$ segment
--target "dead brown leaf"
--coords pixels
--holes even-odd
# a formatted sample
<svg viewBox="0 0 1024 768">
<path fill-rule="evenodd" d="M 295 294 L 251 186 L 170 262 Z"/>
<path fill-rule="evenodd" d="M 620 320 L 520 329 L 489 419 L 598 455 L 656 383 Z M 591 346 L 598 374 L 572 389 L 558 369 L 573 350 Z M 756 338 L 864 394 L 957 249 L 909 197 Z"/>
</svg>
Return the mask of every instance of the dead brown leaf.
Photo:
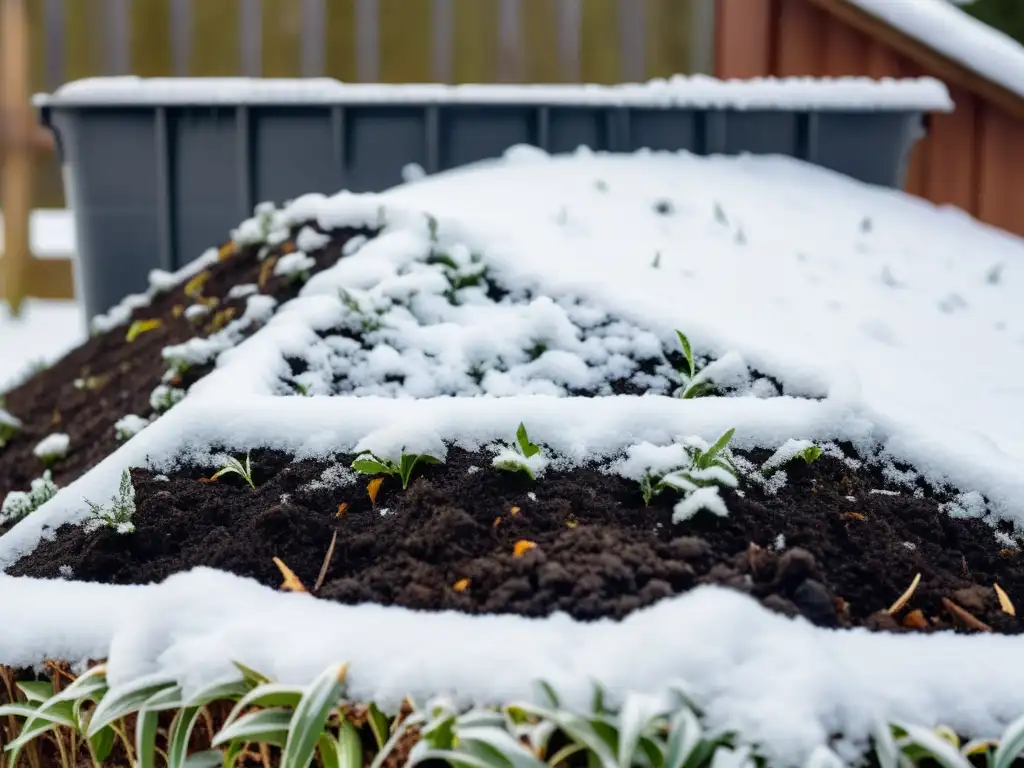
<svg viewBox="0 0 1024 768">
<path fill-rule="evenodd" d="M 350 505 L 346 502 L 338 504 L 336 516 L 340 517 L 345 515 Z"/>
<path fill-rule="evenodd" d="M 523 539 L 515 542 L 513 550 L 513 557 L 521 557 L 528 551 L 536 548 L 537 546 L 535 542 Z"/>
<path fill-rule="evenodd" d="M 192 299 L 197 299 L 202 293 L 204 286 L 211 276 L 209 272 L 201 272 L 188 281 L 184 288 L 184 295 Z"/>
<path fill-rule="evenodd" d="M 375 504 L 378 495 L 384 479 L 383 477 L 377 477 L 370 480 L 367 486 L 367 491 L 368 495 L 371 500 L 371 504 Z"/>
<path fill-rule="evenodd" d="M 233 242 L 228 242 L 220 247 L 218 254 L 218 260 L 223 261 L 233 256 L 236 251 L 235 246 Z"/>
<path fill-rule="evenodd" d="M 928 628 L 929 624 L 922 610 L 916 609 L 907 614 L 902 623 L 905 628 L 919 630 L 923 630 Z"/>
<path fill-rule="evenodd" d="M 516 516 L 521 512 L 520 507 L 516 506 L 512 506 L 509 512 L 512 517 Z"/>
<path fill-rule="evenodd" d="M 303 593 L 308 593 L 308 591 L 293 571 L 278 557 L 274 557 L 273 561 L 283 576 L 283 582 L 280 590 Z"/>
<path fill-rule="evenodd" d="M 908 589 L 887 609 L 887 613 L 893 615 L 905 607 L 912 597 L 921 580 L 921 574 L 917 573 Z"/>
<path fill-rule="evenodd" d="M 471 582 L 469 578 L 463 578 L 456 581 L 453 585 L 453 590 L 457 592 L 463 592 L 469 587 Z"/>
<path fill-rule="evenodd" d="M 1015 607 L 1008 595 L 996 582 L 994 588 L 1003 612 L 1015 618 Z"/>
<path fill-rule="evenodd" d="M 257 283 L 261 290 L 266 287 L 266 284 L 273 272 L 277 259 L 276 257 L 268 257 L 261 267 Z"/>
<path fill-rule="evenodd" d="M 866 515 L 854 511 L 850 511 L 845 513 L 842 515 L 843 519 L 851 520 L 866 521 L 867 519 Z"/>
<path fill-rule="evenodd" d="M 172 307 L 172 316 L 175 318 L 180 318 L 183 314 L 184 308 L 181 304 L 177 304 Z"/>
<path fill-rule="evenodd" d="M 314 585 L 313 590 L 314 593 L 318 592 L 322 585 L 325 579 L 331 559 L 332 559 L 337 539 L 337 532 L 336 529 L 333 533 L 331 541 Z"/>
<path fill-rule="evenodd" d="M 993 631 L 991 627 L 978 619 L 972 614 L 946 597 L 942 597 L 942 602 L 945 608 L 957 619 L 969 628 L 984 632 L 989 632 Z"/>
<path fill-rule="evenodd" d="M 493 527 L 496 528 L 502 523 L 502 517 L 500 516 L 496 516 L 493 522 Z"/>
</svg>

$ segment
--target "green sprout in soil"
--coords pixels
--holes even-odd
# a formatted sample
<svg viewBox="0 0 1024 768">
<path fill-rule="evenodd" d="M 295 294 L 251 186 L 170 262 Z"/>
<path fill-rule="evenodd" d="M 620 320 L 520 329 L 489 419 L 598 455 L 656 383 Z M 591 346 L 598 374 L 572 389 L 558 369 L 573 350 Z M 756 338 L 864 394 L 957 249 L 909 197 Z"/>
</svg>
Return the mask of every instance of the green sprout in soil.
<svg viewBox="0 0 1024 768">
<path fill-rule="evenodd" d="M 664 474 L 645 473 L 640 482 L 640 488 L 645 504 L 649 505 L 654 498 L 669 488 L 682 492 L 685 498 L 702 488 L 723 486 L 736 487 L 738 473 L 730 458 L 728 445 L 735 432 L 734 428 L 724 433 L 715 443 L 705 449 L 690 445 L 684 448 L 689 460 L 689 465 L 676 469 Z"/>
<path fill-rule="evenodd" d="M 381 325 L 380 320 L 362 307 L 357 298 L 350 292 L 343 288 L 339 290 L 339 297 L 343 305 L 352 313 L 359 317 L 362 330 L 366 334 L 380 329 Z"/>
<path fill-rule="evenodd" d="M 130 326 L 126 334 L 125 340 L 129 343 L 133 342 L 141 335 L 145 333 L 156 329 L 162 327 L 162 321 L 156 317 L 152 319 L 140 320 L 134 321 Z"/>
<path fill-rule="evenodd" d="M 50 469 L 59 461 L 67 457 L 69 446 L 69 435 L 62 433 L 56 433 L 47 436 L 37 444 L 33 451 L 34 455 L 41 460 L 46 468 Z"/>
<path fill-rule="evenodd" d="M 29 492 L 15 491 L 9 492 L 0 507 L 0 524 L 14 523 L 30 514 L 56 495 L 58 488 L 51 479 L 51 472 L 47 468 L 42 476 L 31 481 Z"/>
<path fill-rule="evenodd" d="M 245 458 L 244 464 L 238 459 L 229 456 L 225 458 L 224 465 L 208 479 L 212 482 L 227 474 L 235 474 L 243 478 L 251 488 L 255 489 L 255 485 L 252 476 L 252 471 L 250 459 L 250 455 L 248 453 Z"/>
<path fill-rule="evenodd" d="M 0 396 L 0 448 L 3 448 L 17 433 L 21 426 L 21 422 L 3 408 L 5 404 L 4 399 Z"/>
<path fill-rule="evenodd" d="M 85 500 L 91 511 L 90 515 L 85 524 L 86 530 L 90 532 L 103 528 L 109 528 L 120 534 L 134 533 L 135 529 L 132 519 L 135 512 L 135 492 L 132 482 L 130 471 L 126 469 L 122 474 L 118 491 L 112 498 L 109 507 L 104 506 Z"/>
<path fill-rule="evenodd" d="M 682 381 L 682 385 L 677 391 L 681 399 L 690 399 L 714 394 L 714 386 L 711 382 L 698 380 L 698 374 L 690 342 L 686 336 L 681 331 L 675 330 L 685 358 L 686 368 L 678 371 Z"/>
<path fill-rule="evenodd" d="M 516 444 L 511 447 L 505 449 L 494 458 L 492 465 L 496 468 L 508 471 L 520 471 L 525 473 L 531 480 L 535 480 L 535 474 L 530 459 L 534 457 L 540 458 L 541 450 L 540 446 L 530 441 L 525 425 L 520 423 L 516 432 Z"/>
<path fill-rule="evenodd" d="M 186 392 L 182 389 L 161 384 L 154 389 L 150 396 L 150 406 L 155 413 L 161 414 L 169 410 L 184 399 Z"/>
<path fill-rule="evenodd" d="M 816 462 L 822 455 L 822 449 L 816 445 L 811 445 L 803 450 L 800 455 L 808 466 Z"/>
<path fill-rule="evenodd" d="M 440 461 L 432 456 L 424 454 L 402 454 L 398 463 L 391 460 L 379 458 L 372 453 L 366 452 L 357 457 L 351 465 L 352 469 L 362 474 L 375 475 L 387 475 L 399 478 L 403 489 L 407 489 L 413 471 L 417 464 L 436 464 Z"/>
</svg>

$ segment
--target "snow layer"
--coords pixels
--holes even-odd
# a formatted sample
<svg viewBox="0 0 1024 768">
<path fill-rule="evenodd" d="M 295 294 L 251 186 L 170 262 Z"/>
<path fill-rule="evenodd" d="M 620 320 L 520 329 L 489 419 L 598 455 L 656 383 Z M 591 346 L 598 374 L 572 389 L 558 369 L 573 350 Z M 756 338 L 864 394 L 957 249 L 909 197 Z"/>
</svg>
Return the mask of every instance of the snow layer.
<svg viewBox="0 0 1024 768">
<path fill-rule="evenodd" d="M 535 150 L 517 149 L 502 160 L 420 181 L 381 195 L 305 196 L 273 216 L 266 210 L 238 230 L 247 237 L 269 223 L 315 221 L 320 227 L 384 225 L 381 237 L 350 246 L 339 265 L 315 276 L 257 333 L 235 348 L 187 351 L 220 355 L 217 369 L 193 388 L 185 400 L 0 538 L 0 568 L 6 567 L 66 522 L 82 522 L 88 511 L 83 501 L 109 499 L 127 466 L 169 467 L 178 459 L 209 461 L 211 449 L 278 448 L 302 457 L 364 451 L 391 458 L 403 450 L 443 455 L 445 440 L 471 447 L 511 442 L 520 420 L 545 449 L 574 460 L 645 455 L 668 466 L 675 443 L 693 435 L 710 442 L 734 426 L 736 448 L 847 440 L 908 462 L 924 477 L 964 491 L 957 513 L 980 515 L 983 507 L 1024 524 L 1024 327 L 1022 243 L 959 214 L 782 158 L 698 158 L 684 154 L 550 158 Z M 0 577 L 0 615 L 31 616 L 0 636 L 0 664 L 109 654 L 114 682 L 162 671 L 194 684 L 222 675 L 233 658 L 290 681 L 306 681 L 330 661 L 351 661 L 353 696 L 397 698 L 451 691 L 465 701 L 498 701 L 526 694 L 530 679 L 546 677 L 580 704 L 594 678 L 615 693 L 656 688 L 681 675 L 695 687 L 714 723 L 736 729 L 785 763 L 801 760 L 833 731 L 845 732 L 844 757 L 863 742 L 875 717 L 946 723 L 967 734 L 990 735 L 1024 708 L 1016 637 L 894 636 L 825 631 L 770 614 L 740 595 L 706 588 L 657 605 L 618 624 L 413 613 L 373 606 L 345 607 L 277 593 L 229 575 L 199 569 L 151 587 L 125 588 Z M 406 386 L 376 397 L 276 397 L 290 355 L 320 355 L 324 332 L 356 320 L 383 325 L 408 347 L 381 352 L 376 374 L 384 377 L 395 359 L 427 352 L 451 279 L 479 265 L 509 293 L 497 303 L 473 285 L 458 290 L 444 306 L 489 315 L 480 343 L 525 342 L 509 311 L 547 299 L 534 318 L 559 356 L 535 380 L 579 369 L 586 329 L 610 322 L 623 350 L 665 348 L 684 329 L 699 357 L 718 357 L 726 380 L 751 367 L 781 382 L 783 393 L 686 400 L 655 395 L 574 398 L 553 394 L 418 399 Z M 432 372 L 461 373 L 473 316 L 434 357 L 459 352 Z M 424 259 L 434 246 L 450 256 L 452 274 Z M 957 675 L 935 674 L 957 657 Z"/>
<path fill-rule="evenodd" d="M 582 709 L 590 703 L 592 680 L 605 685 L 612 706 L 628 691 L 659 693 L 671 682 L 683 679 L 706 711 L 711 725 L 737 730 L 743 738 L 758 742 L 778 765 L 802 764 L 811 750 L 837 731 L 845 735 L 836 750 L 850 760 L 865 744 L 876 719 L 950 725 L 959 733 L 995 735 L 1024 708 L 1024 673 L 1018 661 L 1020 640 L 1009 636 L 900 636 L 862 631 L 827 631 L 765 611 L 750 598 L 721 588 L 703 587 L 635 613 L 621 621 L 574 622 L 563 614 L 543 619 L 420 612 L 370 605 L 351 607 L 267 589 L 250 580 L 207 569 L 196 569 L 152 586 L 136 587 L 0 578 L 0 615 L 35 618 L 12 623 L 0 637 L 0 662 L 28 665 L 50 658 L 80 659 L 109 653 L 108 678 L 114 686 L 148 675 L 168 675 L 183 682 L 188 692 L 208 681 L 238 676 L 229 662 L 239 661 L 285 683 L 305 684 L 330 663 L 349 662 L 348 695 L 394 709 L 407 694 L 421 703 L 434 694 L 451 694 L 458 704 L 496 704 L 531 698 L 531 682 L 541 678 L 556 686 L 565 704 Z M 935 674 L 957 658 L 956 675 Z"/>
<path fill-rule="evenodd" d="M 278 79 L 212 78 L 203 79 L 118 77 L 82 79 L 62 86 L 52 95 L 35 96 L 36 106 L 72 106 L 126 103 L 159 104 L 230 104 L 293 103 L 343 104 L 411 102 L 430 103 L 501 103 L 716 107 L 746 109 L 895 109 L 947 111 L 953 107 L 944 84 L 932 78 L 871 80 L 867 78 L 764 78 L 723 81 L 701 75 L 655 79 L 643 84 L 595 85 L 534 85 L 349 84 L 326 78 L 296 80 Z"/>
<path fill-rule="evenodd" d="M 849 0 L 854 4 L 898 29 L 975 72 L 1019 95 L 1024 97 L 1024 46 L 1009 36 L 969 15 L 946 0 Z"/>
</svg>

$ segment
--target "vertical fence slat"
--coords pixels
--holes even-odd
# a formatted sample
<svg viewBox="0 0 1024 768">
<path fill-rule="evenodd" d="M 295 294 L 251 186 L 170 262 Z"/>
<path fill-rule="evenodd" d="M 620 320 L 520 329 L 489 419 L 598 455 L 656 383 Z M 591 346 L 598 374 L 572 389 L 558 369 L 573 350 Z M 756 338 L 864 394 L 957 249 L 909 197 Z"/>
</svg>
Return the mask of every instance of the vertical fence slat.
<svg viewBox="0 0 1024 768">
<path fill-rule="evenodd" d="M 480 83 L 492 82 L 497 78 L 495 50 L 498 45 L 498 11 L 497 0 L 455 0 L 454 80 L 458 83 Z"/>
<path fill-rule="evenodd" d="M 378 0 L 356 0 L 355 26 L 356 30 L 356 67 L 358 80 L 364 82 L 377 82 L 380 78 L 380 42 L 379 5 Z"/>
<path fill-rule="evenodd" d="M 640 77 L 648 79 L 692 72 L 695 11 L 696 0 L 647 0 L 645 17 L 643 21 L 645 29 L 645 40 L 641 42 L 644 67 Z"/>
<path fill-rule="evenodd" d="M 330 0 L 327 4 L 325 16 L 325 75 L 349 82 L 357 80 L 356 57 L 355 53 L 356 43 L 355 0 Z"/>
<path fill-rule="evenodd" d="M 618 0 L 618 21 L 620 53 L 620 77 L 623 82 L 639 82 L 644 80 L 645 68 L 645 14 L 648 4 L 647 0 Z"/>
<path fill-rule="evenodd" d="M 167 77 L 173 69 L 171 43 L 172 29 L 168 23 L 171 13 L 171 0 L 130 0 L 130 10 L 128 28 L 130 44 L 130 70 L 132 74 L 147 77 Z"/>
<path fill-rule="evenodd" d="M 528 82 L 541 83 L 556 83 L 562 79 L 559 62 L 558 37 L 558 3 L 551 0 L 520 0 L 520 32 L 523 51 L 522 72 L 522 79 Z"/>
<path fill-rule="evenodd" d="M 431 80 L 431 38 L 430 27 L 432 20 L 431 0 L 376 0 L 378 11 L 378 34 L 377 71 L 376 78 L 382 82 L 426 82 Z"/>
<path fill-rule="evenodd" d="M 324 62 L 326 10 L 325 4 L 326 0 L 302 0 L 301 41 L 301 61 L 300 70 L 303 77 L 318 77 L 324 74 Z"/>
<path fill-rule="evenodd" d="M 305 2 L 297 0 L 263 0 L 255 5 L 262 5 L 261 26 L 261 77 L 272 78 L 279 77 L 295 78 L 301 74 L 303 55 L 303 42 Z M 319 34 L 322 40 L 324 28 L 320 27 Z"/>
<path fill-rule="evenodd" d="M 498 13 L 498 43 L 497 50 L 498 60 L 497 67 L 499 79 L 503 82 L 518 82 L 522 80 L 524 71 L 523 60 L 524 49 L 520 18 L 521 9 L 519 0 L 499 0 Z"/>
<path fill-rule="evenodd" d="M 249 77 L 260 77 L 262 73 L 262 47 L 263 11 L 262 2 L 250 0 L 240 2 L 238 21 L 239 37 L 240 68 L 243 75 Z"/>
<path fill-rule="evenodd" d="M 581 63 L 581 79 L 587 82 L 602 83 L 615 83 L 621 81 L 621 48 L 619 44 L 618 17 L 618 0 L 586 0 L 582 4 Z"/>
<path fill-rule="evenodd" d="M 201 77 L 238 75 L 239 62 L 239 26 L 238 21 L 239 3 L 251 0 L 218 0 L 214 3 L 207 0 L 193 0 L 191 22 L 192 40 L 189 71 L 194 76 Z"/>
<path fill-rule="evenodd" d="M 187 76 L 189 72 L 189 53 L 191 42 L 191 0 L 171 0 L 169 16 L 171 43 L 172 73 L 176 76 Z"/>
<path fill-rule="evenodd" d="M 128 0 L 105 0 L 104 9 L 104 34 L 103 38 L 106 56 L 106 75 L 124 75 L 130 73 L 129 32 L 129 11 Z"/>
<path fill-rule="evenodd" d="M 561 79 L 568 82 L 580 82 L 582 74 L 582 25 L 583 19 L 582 0 L 557 0 L 557 45 Z"/>
<path fill-rule="evenodd" d="M 63 0 L 45 0 L 43 8 L 44 42 L 45 70 L 44 84 L 47 90 L 52 91 L 65 81 L 65 31 L 64 4 Z M 37 56 L 37 51 L 31 54 Z"/>
<path fill-rule="evenodd" d="M 454 14 L 453 0 L 432 0 L 431 27 L 431 69 L 434 82 L 447 83 L 453 80 Z"/>
<path fill-rule="evenodd" d="M 717 0 L 690 0 L 691 6 L 690 57 L 690 72 L 696 74 L 713 75 L 715 66 L 716 14 L 715 4 Z"/>
</svg>

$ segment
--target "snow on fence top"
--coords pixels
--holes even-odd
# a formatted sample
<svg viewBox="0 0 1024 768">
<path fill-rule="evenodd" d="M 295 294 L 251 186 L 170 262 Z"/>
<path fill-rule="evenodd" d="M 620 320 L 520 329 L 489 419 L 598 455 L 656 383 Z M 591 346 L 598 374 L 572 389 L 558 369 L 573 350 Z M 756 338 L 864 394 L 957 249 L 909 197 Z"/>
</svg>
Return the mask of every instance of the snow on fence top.
<svg viewBox="0 0 1024 768">
<path fill-rule="evenodd" d="M 910 2 L 895 2 L 891 0 L 849 0 L 854 4 L 906 34 L 992 81 L 1019 95 L 1024 97 L 1024 46 L 1002 32 L 972 17 L 946 0 L 914 0 Z"/>
<path fill-rule="evenodd" d="M 84 79 L 63 85 L 52 95 L 38 95 L 35 100 L 36 106 L 97 106 L 127 104 L 272 104 L 285 103 L 346 104 L 415 102 L 432 104 L 489 103 L 744 109 L 949 111 L 954 107 L 944 84 L 932 78 L 870 80 L 862 77 L 723 80 L 697 75 L 652 80 L 644 84 L 594 85 L 530 85 L 350 84 L 327 78 L 298 80 L 280 79 L 212 78 L 206 79 L 117 77 Z"/>
</svg>

